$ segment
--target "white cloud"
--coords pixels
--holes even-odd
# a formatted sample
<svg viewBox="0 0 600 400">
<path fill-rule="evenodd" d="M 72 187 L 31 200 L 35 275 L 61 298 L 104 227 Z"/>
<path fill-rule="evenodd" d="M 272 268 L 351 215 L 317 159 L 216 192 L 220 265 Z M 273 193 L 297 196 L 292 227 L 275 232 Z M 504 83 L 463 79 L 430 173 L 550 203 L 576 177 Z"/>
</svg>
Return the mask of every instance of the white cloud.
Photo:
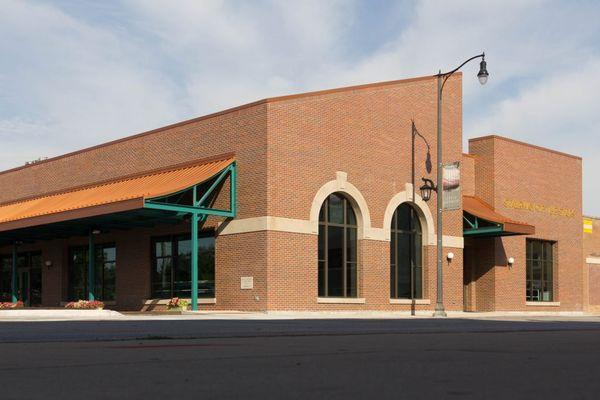
<svg viewBox="0 0 600 400">
<path fill-rule="evenodd" d="M 494 132 L 585 156 L 585 211 L 600 214 L 600 185 L 593 177 L 600 161 L 598 132 L 599 80 L 593 75 L 600 65 L 599 26 L 595 19 L 600 6 L 593 2 L 564 3 L 543 1 L 420 1 L 389 4 L 309 0 L 290 2 L 263 0 L 252 2 L 183 0 L 176 2 L 134 0 L 77 7 L 72 3 L 4 1 L 0 18 L 0 51 L 4 56 L 0 60 L 0 168 L 8 168 L 40 156 L 49 156 L 270 96 L 435 73 L 438 68 L 448 69 L 477 52 L 486 50 L 491 79 L 482 89 L 475 78 L 476 64 L 464 68 L 465 138 Z M 352 53 L 360 35 L 372 35 L 379 31 L 361 23 L 369 12 L 380 14 L 369 18 L 376 23 L 387 13 L 402 13 L 408 16 L 371 42 L 380 45 Z"/>
<path fill-rule="evenodd" d="M 600 77 L 596 72 L 600 70 L 600 57 L 584 62 L 579 62 L 573 66 L 572 71 L 561 70 L 547 76 L 524 88 L 516 95 L 499 102 L 490 107 L 489 112 L 471 120 L 465 128 L 467 132 L 497 133 L 583 157 L 584 161 L 584 211 L 600 215 L 598 200 L 600 196 L 600 187 L 598 183 L 598 171 L 600 171 L 600 111 Z"/>
</svg>

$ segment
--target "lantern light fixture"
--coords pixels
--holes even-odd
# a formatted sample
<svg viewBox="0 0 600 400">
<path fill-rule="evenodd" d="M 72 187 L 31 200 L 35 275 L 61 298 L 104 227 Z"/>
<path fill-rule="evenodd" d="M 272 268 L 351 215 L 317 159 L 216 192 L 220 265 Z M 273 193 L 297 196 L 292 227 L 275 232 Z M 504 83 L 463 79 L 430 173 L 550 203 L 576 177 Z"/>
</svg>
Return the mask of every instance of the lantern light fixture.
<svg viewBox="0 0 600 400">
<path fill-rule="evenodd" d="M 430 200 L 432 191 L 437 192 L 437 188 L 433 182 L 432 180 L 426 178 L 422 178 L 422 181 L 425 183 L 420 187 L 420 191 L 422 199 L 426 202 Z"/>
</svg>

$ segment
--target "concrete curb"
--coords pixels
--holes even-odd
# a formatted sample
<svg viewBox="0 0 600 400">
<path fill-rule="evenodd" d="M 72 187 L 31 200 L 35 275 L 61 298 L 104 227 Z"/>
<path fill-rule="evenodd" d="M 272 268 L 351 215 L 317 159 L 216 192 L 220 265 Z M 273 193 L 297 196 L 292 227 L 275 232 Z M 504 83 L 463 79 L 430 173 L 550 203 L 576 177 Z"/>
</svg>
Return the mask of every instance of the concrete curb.
<svg viewBox="0 0 600 400">
<path fill-rule="evenodd" d="M 39 320 L 50 319 L 54 320 L 58 319 L 62 320 L 81 319 L 104 319 L 125 318 L 122 314 L 116 311 L 95 309 L 91 310 L 63 309 L 9 309 L 7 310 L 0 310 L 0 321 L 4 320 L 21 319 L 30 319 Z"/>
</svg>

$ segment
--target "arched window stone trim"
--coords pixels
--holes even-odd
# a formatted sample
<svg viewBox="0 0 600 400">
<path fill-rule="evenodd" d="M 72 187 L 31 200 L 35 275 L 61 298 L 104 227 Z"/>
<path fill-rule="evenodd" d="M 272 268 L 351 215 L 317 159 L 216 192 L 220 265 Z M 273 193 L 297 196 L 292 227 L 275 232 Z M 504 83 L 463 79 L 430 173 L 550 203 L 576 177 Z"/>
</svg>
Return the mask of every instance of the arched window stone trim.
<svg viewBox="0 0 600 400">
<path fill-rule="evenodd" d="M 360 191 L 354 185 L 347 181 L 347 173 L 338 171 L 336 174 L 336 179 L 325 183 L 317 192 L 313 200 L 310 213 L 310 222 L 312 227 L 313 233 L 318 233 L 319 225 L 319 213 L 322 205 L 329 195 L 338 192 L 345 194 L 348 200 L 351 204 L 356 215 L 358 232 L 358 239 L 370 238 L 371 234 L 371 218 L 367 203 Z M 388 232 L 388 241 L 390 236 Z"/>
<path fill-rule="evenodd" d="M 422 227 L 423 245 L 435 245 L 435 230 L 433 217 L 428 205 L 416 192 L 415 195 L 415 200 L 412 199 L 412 185 L 408 183 L 405 186 L 405 191 L 400 192 L 393 196 L 386 208 L 384 215 L 383 225 L 385 240 L 391 241 L 391 229 L 390 229 L 394 213 L 400 204 L 407 202 L 411 203 L 417 212 Z"/>
</svg>

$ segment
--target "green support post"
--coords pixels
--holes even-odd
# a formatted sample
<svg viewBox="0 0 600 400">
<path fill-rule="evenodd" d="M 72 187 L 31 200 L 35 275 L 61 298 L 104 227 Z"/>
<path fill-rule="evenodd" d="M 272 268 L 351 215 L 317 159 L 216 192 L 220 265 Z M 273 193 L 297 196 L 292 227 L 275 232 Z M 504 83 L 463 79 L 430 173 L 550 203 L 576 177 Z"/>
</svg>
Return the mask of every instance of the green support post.
<svg viewBox="0 0 600 400">
<path fill-rule="evenodd" d="M 235 218 L 237 213 L 237 165 L 235 161 L 231 166 L 230 179 L 230 210 L 233 218 Z"/>
<path fill-rule="evenodd" d="M 199 216 L 196 212 L 191 215 L 191 284 L 191 304 L 193 312 L 198 310 L 198 232 Z"/>
<path fill-rule="evenodd" d="M 13 243 L 12 262 L 11 291 L 12 299 L 12 303 L 16 303 L 18 301 L 17 288 L 18 284 L 17 273 L 17 243 Z"/>
<path fill-rule="evenodd" d="M 88 301 L 95 301 L 94 291 L 95 285 L 94 273 L 95 275 L 95 254 L 94 237 L 94 233 L 91 228 L 89 232 L 88 251 Z"/>
</svg>

